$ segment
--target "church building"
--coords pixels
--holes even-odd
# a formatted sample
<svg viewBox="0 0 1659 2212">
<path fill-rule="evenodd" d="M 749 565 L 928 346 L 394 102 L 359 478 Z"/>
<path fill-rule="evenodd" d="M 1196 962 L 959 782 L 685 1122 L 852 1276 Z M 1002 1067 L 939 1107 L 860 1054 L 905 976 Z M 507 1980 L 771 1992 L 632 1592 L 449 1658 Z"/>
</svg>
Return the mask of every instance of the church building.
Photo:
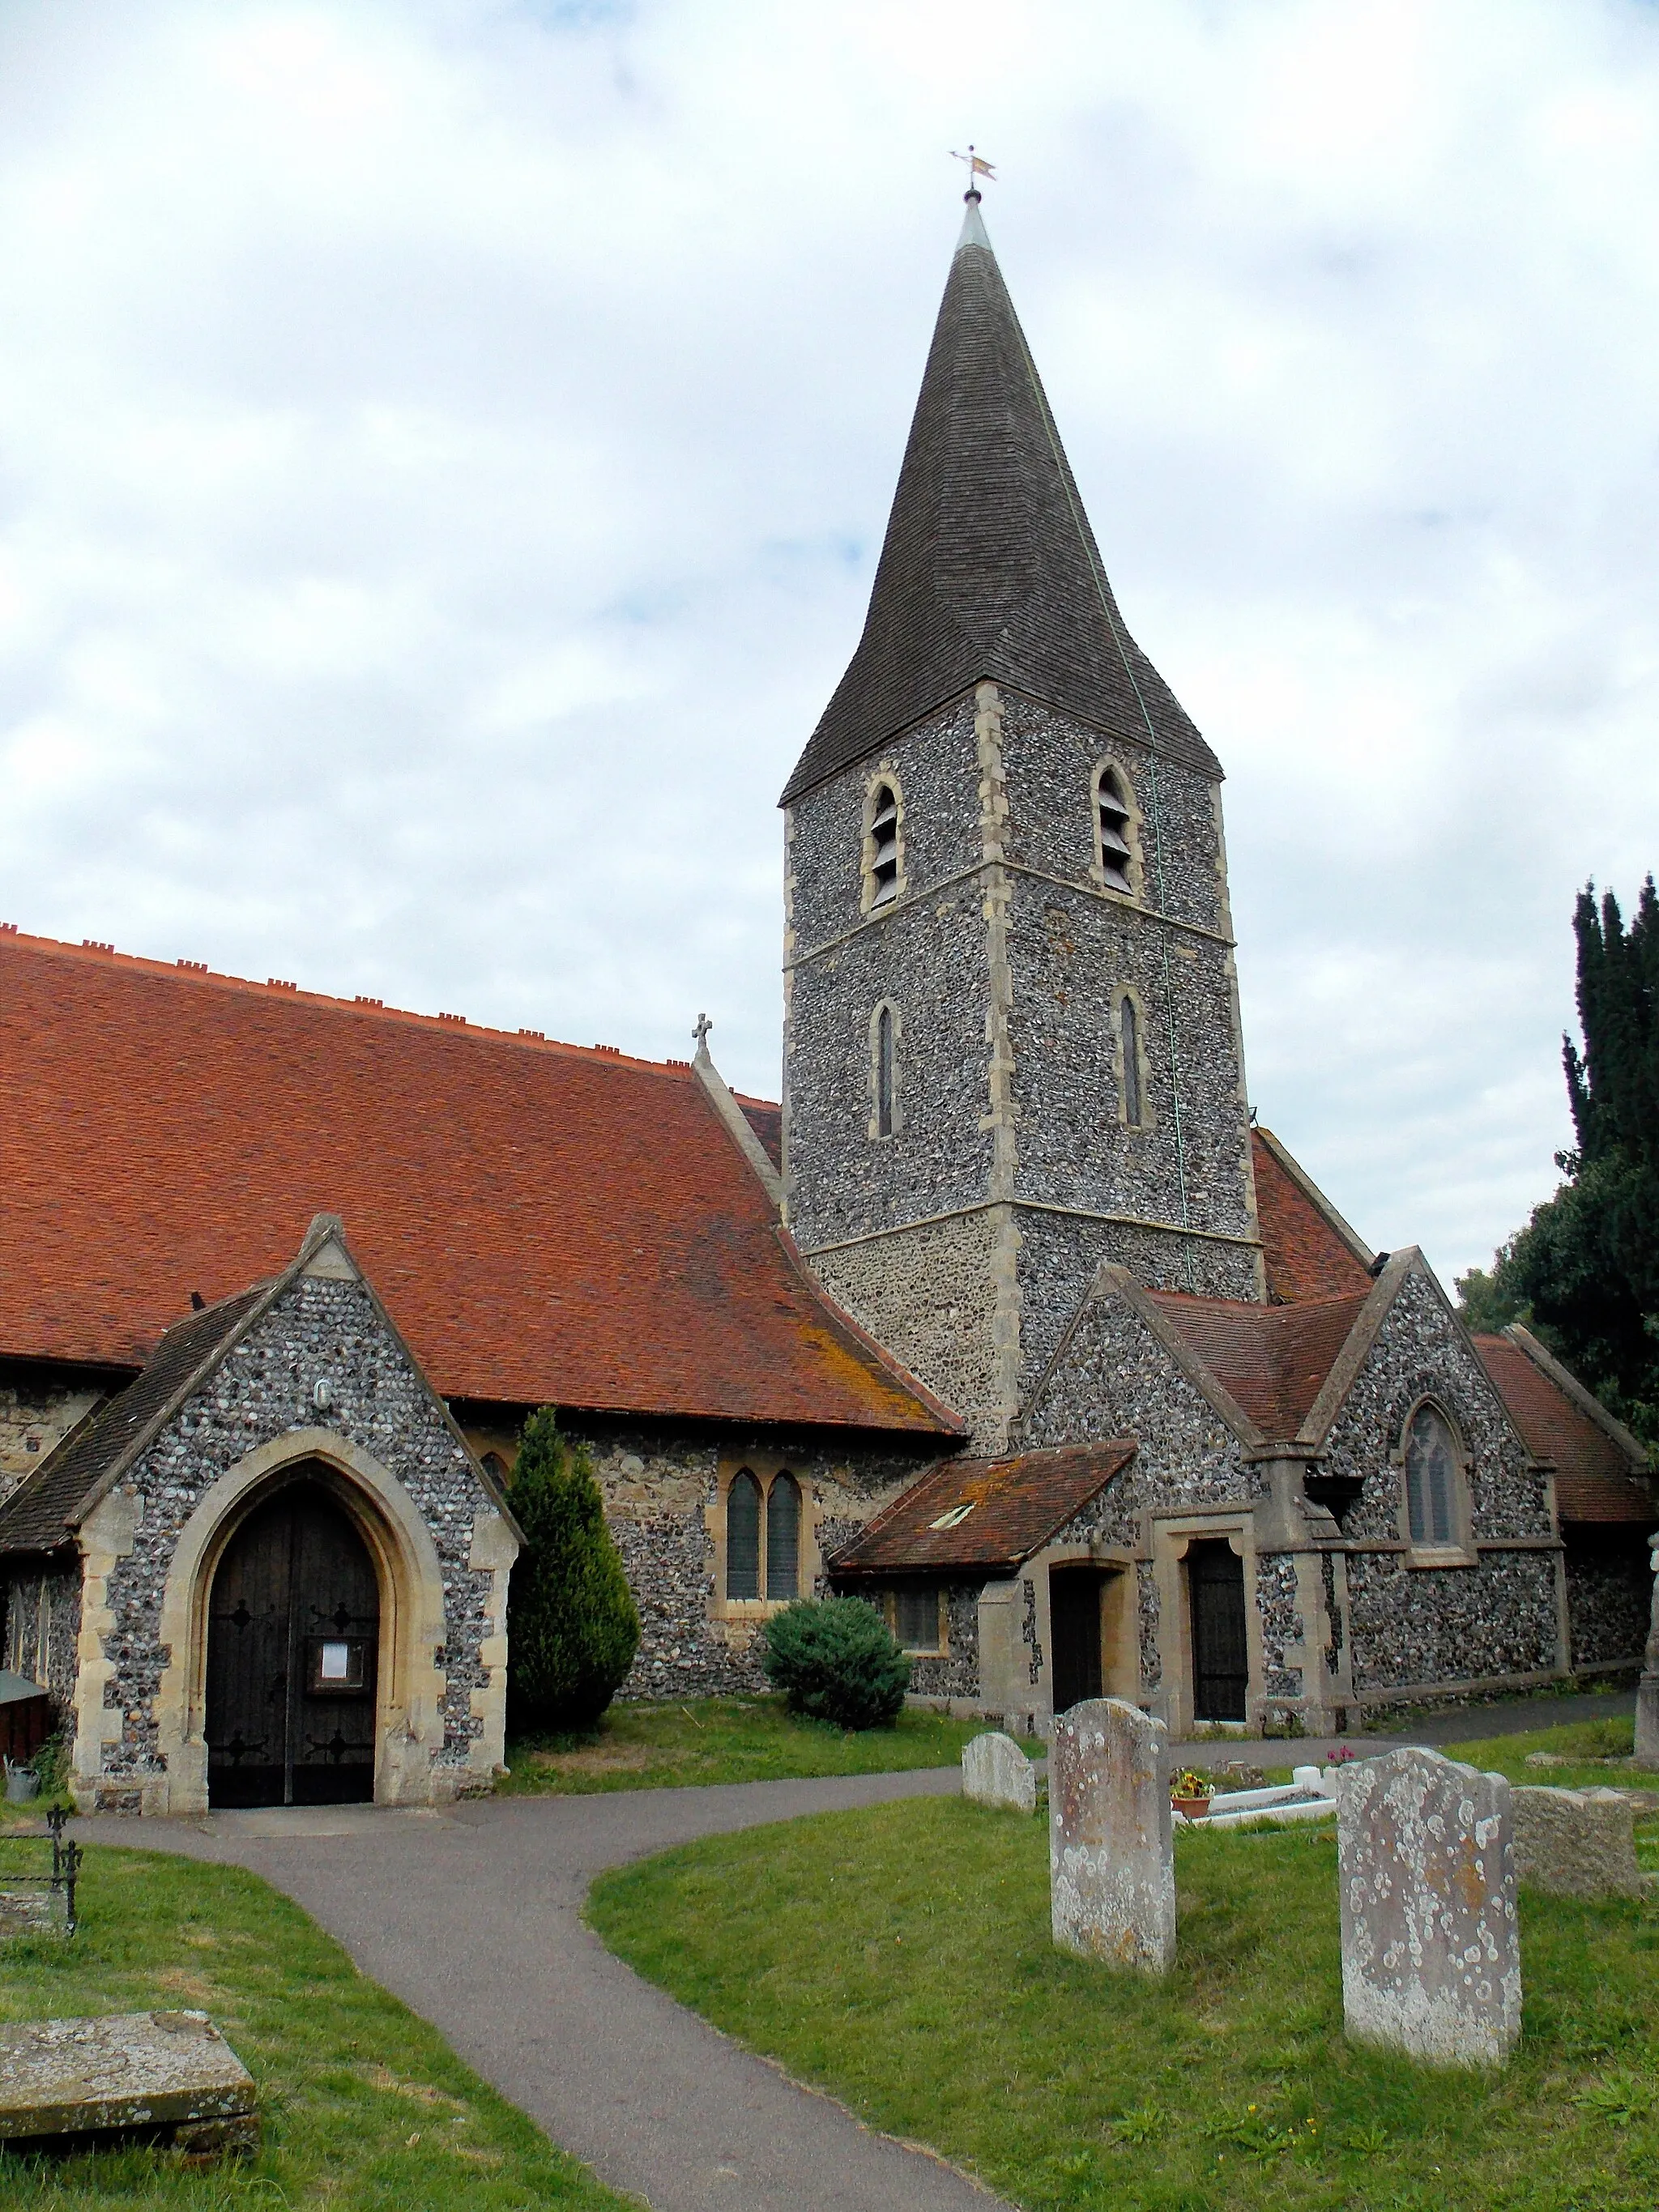
<svg viewBox="0 0 1659 2212">
<path fill-rule="evenodd" d="M 297 991 L 0 930 L 0 1552 L 5 1664 L 52 1691 L 83 1804 L 161 1812 L 353 1796 L 422 1803 L 486 1787 L 502 1755 L 516 1435 L 542 1403 L 589 1449 L 644 1624 L 628 1697 L 754 1690 L 764 1620 L 798 1595 L 838 1589 L 881 1608 L 913 1658 L 913 1692 L 1033 1723 L 1102 1691 L 1136 1700 L 1182 1733 L 1205 1720 L 1343 1729 L 1379 1706 L 1632 1665 L 1645 1640 L 1653 1497 L 1641 1448 L 1524 1329 L 1471 1340 L 1420 1252 L 1370 1250 L 1249 1110 L 1217 757 L 1125 626 L 973 193 L 954 255 L 860 644 L 786 787 L 782 1105 L 732 1094 L 699 1027 L 695 1060 L 662 1063 Z"/>
</svg>

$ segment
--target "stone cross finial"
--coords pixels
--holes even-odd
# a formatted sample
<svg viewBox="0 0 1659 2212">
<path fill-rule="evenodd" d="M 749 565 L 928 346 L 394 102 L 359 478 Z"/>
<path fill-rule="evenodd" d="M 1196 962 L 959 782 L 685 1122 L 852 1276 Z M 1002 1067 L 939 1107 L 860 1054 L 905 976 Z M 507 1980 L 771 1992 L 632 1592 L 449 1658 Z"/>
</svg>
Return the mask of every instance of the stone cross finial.
<svg viewBox="0 0 1659 2212">
<path fill-rule="evenodd" d="M 700 1055 L 707 1053 L 707 1037 L 714 1024 L 706 1013 L 702 1012 L 692 1033 Z"/>
</svg>

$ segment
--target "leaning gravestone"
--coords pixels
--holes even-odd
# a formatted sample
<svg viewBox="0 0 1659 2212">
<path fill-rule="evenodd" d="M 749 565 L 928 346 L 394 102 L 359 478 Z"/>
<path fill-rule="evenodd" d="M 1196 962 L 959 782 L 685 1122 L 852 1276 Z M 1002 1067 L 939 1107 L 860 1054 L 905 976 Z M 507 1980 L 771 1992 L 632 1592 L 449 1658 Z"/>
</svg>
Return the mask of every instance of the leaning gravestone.
<svg viewBox="0 0 1659 2212">
<path fill-rule="evenodd" d="M 259 2134 L 255 2086 L 249 2074 L 204 2012 L 185 2010 L 44 2021 L 0 2027 L 0 2141 L 15 2142 L 143 2130 L 163 2131 L 182 2151 L 221 2153 L 256 2148 Z"/>
<path fill-rule="evenodd" d="M 1055 1718 L 1050 1753 L 1049 1795 L 1052 1929 L 1055 1945 L 1079 1954 L 1154 1974 L 1165 1972 L 1174 1960 L 1176 1935 L 1175 1890 L 1166 1730 L 1161 1723 L 1118 1699 L 1083 1702 Z"/>
<path fill-rule="evenodd" d="M 1650 1539 L 1651 1565 L 1655 1577 L 1650 1607 L 1650 1631 L 1638 1688 L 1634 1733 L 1634 1765 L 1644 1770 L 1659 1769 L 1659 1535 Z"/>
<path fill-rule="evenodd" d="M 1036 1804 L 1036 1773 L 1032 1764 L 1012 1737 L 1000 1732 L 987 1732 L 969 1741 L 962 1753 L 963 1796 L 978 1803 L 1031 1814 Z"/>
<path fill-rule="evenodd" d="M 1504 2063 L 1521 2030 L 1521 1986 L 1509 1783 L 1424 1749 L 1403 1749 L 1345 1768 L 1339 1778 L 1338 1832 L 1343 1994 L 1347 2031 L 1356 2039 L 1395 2047 L 1430 2063 L 1475 2066 Z"/>
<path fill-rule="evenodd" d="M 1607 1790 L 1574 1790 L 1541 1786 L 1516 1787 L 1511 1793 L 1516 1879 L 1520 1882 L 1553 1893 L 1587 1899 L 1647 1895 L 1648 1888 L 1635 1856 L 1632 1806 L 1620 1791 Z"/>
</svg>

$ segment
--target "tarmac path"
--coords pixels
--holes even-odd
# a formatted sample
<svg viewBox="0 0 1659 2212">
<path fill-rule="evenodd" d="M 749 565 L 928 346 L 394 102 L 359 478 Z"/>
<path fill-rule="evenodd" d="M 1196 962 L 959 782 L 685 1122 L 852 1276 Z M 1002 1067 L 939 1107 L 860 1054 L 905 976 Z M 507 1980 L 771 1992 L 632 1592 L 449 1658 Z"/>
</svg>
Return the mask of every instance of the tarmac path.
<svg viewBox="0 0 1659 2212">
<path fill-rule="evenodd" d="M 79 1820 L 74 1832 L 87 1841 L 175 1851 L 247 1868 L 283 1890 L 345 1946 L 358 1966 L 434 2025 L 464 2059 L 613 2188 L 635 2193 L 657 2212 L 994 2212 L 1000 2201 L 929 2154 L 867 2130 L 838 2102 L 800 2087 L 645 1982 L 605 1949 L 580 1919 L 588 1886 L 601 1871 L 706 1835 L 959 1787 L 955 1767 L 850 1778 L 466 1802 L 441 1812 L 351 1807 L 222 1813 L 193 1821 Z"/>
<path fill-rule="evenodd" d="M 991 2212 L 1001 2202 L 926 2152 L 870 2132 L 835 2100 L 802 2087 L 684 2009 L 608 1954 L 580 1919 L 588 1887 L 600 1872 L 704 1836 L 920 1795 L 955 1793 L 960 1771 L 954 1767 L 860 1777 L 473 1802 L 441 1811 L 347 1808 L 219 1813 L 195 1821 L 80 1820 L 74 1831 L 87 1840 L 175 1851 L 249 1868 L 291 1897 L 343 1944 L 359 1966 L 437 2027 L 460 2056 L 611 2186 L 636 2194 L 656 2212 Z M 1408 1741 L 1443 1741 L 1632 1711 L 1634 1694 L 1528 1700 L 1439 1715 L 1399 1737 L 1358 1735 L 1345 1740 L 1362 1754 Z M 1328 1758 L 1336 1739 L 1229 1745 L 1232 1753 L 1273 1765 Z M 1212 1741 L 1191 1750 L 1212 1759 L 1222 1746 Z"/>
</svg>

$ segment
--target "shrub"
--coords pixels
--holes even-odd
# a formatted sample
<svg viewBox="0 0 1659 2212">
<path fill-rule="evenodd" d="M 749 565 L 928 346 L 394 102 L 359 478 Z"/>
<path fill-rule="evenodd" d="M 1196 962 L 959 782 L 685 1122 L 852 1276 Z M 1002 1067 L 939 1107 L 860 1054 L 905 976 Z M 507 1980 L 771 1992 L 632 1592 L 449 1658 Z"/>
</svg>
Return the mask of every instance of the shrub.
<svg viewBox="0 0 1659 2212">
<path fill-rule="evenodd" d="M 604 1516 L 602 1499 L 586 1453 L 560 1437 L 553 1410 L 544 1407 L 526 1423 L 509 1500 L 526 1540 L 512 1573 L 509 1598 L 509 1722 L 517 1733 L 588 1728 L 605 1710 L 632 1664 L 641 1633 L 637 1611 Z"/>
<path fill-rule="evenodd" d="M 791 1711 L 853 1730 L 891 1723 L 902 1708 L 911 1666 L 878 1613 L 862 1600 L 833 1596 L 823 1601 L 799 1601 L 772 1617 L 768 1626 L 763 1668 L 773 1685 L 785 1692 Z"/>
</svg>

